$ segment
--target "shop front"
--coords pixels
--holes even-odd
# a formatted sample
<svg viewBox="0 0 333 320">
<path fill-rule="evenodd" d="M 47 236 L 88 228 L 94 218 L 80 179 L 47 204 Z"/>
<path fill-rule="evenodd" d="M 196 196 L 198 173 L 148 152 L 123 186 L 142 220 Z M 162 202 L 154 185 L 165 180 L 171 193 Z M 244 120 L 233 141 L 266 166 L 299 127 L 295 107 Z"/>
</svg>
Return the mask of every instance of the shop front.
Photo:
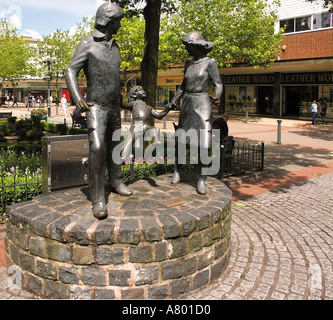
<svg viewBox="0 0 333 320">
<path fill-rule="evenodd" d="M 222 76 L 222 82 L 224 86 L 224 92 L 223 96 L 224 110 L 227 113 L 242 113 L 247 112 L 250 114 L 260 114 L 273 115 L 273 92 L 274 74 L 254 74 L 252 75 L 226 75 Z"/>
<path fill-rule="evenodd" d="M 281 76 L 282 98 L 282 115 L 291 117 L 295 116 L 301 118 L 306 118 L 311 117 L 310 107 L 315 99 L 317 101 L 319 108 L 319 113 L 321 110 L 321 106 L 324 100 L 326 100 L 327 108 L 327 118 L 333 118 L 333 72 L 311 72 L 309 73 L 282 73 Z"/>
<path fill-rule="evenodd" d="M 275 72 L 272 74 L 255 74 L 233 75 L 223 75 L 222 80 L 224 85 L 223 102 L 224 112 L 232 114 L 238 114 L 248 112 L 249 114 L 268 115 L 282 117 L 292 117 L 308 119 L 311 115 L 310 108 L 313 101 L 317 100 L 320 112 L 323 101 L 326 100 L 327 108 L 327 118 L 333 118 L 333 72 L 329 71 L 327 72 L 285 73 Z"/>
<path fill-rule="evenodd" d="M 157 106 L 164 106 L 171 101 L 175 94 L 178 88 L 181 84 L 183 80 L 183 76 L 173 76 L 167 77 L 161 76 L 163 77 L 158 77 L 157 84 L 156 105 Z"/>
</svg>

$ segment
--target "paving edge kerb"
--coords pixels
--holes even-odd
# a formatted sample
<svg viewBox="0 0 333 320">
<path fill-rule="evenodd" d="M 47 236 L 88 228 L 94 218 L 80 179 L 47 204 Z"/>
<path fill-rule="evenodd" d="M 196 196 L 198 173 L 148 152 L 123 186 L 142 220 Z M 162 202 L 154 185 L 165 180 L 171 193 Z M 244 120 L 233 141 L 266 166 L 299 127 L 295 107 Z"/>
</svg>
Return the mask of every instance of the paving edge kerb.
<svg viewBox="0 0 333 320">
<path fill-rule="evenodd" d="M 193 181 L 197 181 L 192 175 L 186 176 L 178 185 L 171 185 L 169 174 L 147 180 L 141 180 L 130 185 L 135 194 L 129 198 L 110 193 L 108 207 L 110 213 L 108 218 L 100 221 L 94 218 L 91 211 L 91 204 L 87 197 L 85 189 L 72 189 L 37 198 L 27 203 L 10 206 L 7 211 L 9 218 L 7 222 L 5 243 L 8 266 L 17 265 L 21 271 L 23 288 L 43 298 L 68 299 L 171 299 L 200 288 L 217 279 L 228 263 L 231 247 L 231 192 L 219 179 L 207 178 L 207 196 L 197 195 Z"/>
</svg>

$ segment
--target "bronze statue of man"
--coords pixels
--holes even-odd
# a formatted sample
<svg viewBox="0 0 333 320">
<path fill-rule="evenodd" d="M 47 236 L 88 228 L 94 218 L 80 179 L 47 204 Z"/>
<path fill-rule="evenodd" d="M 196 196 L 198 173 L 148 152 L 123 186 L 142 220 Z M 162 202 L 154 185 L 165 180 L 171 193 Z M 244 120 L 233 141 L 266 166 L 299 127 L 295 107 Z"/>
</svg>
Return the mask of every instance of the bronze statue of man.
<svg viewBox="0 0 333 320">
<path fill-rule="evenodd" d="M 95 29 L 92 34 L 80 42 L 66 72 L 66 82 L 77 109 L 81 112 L 86 112 L 89 142 L 89 166 L 90 192 L 94 216 L 99 219 L 107 218 L 107 212 L 105 190 L 105 171 L 106 165 L 109 171 L 110 184 L 113 190 L 119 194 L 126 196 L 132 195 L 132 191 L 123 183 L 121 175 L 121 166 L 116 164 L 112 158 L 113 148 L 120 142 L 112 141 L 113 132 L 121 129 L 120 105 L 121 99 L 120 76 L 120 52 L 119 47 L 112 36 L 118 32 L 124 14 L 122 9 L 114 3 L 104 3 L 98 9 L 96 14 Z M 87 96 L 85 101 L 81 94 L 78 83 L 78 74 L 83 68 L 87 81 Z"/>
</svg>

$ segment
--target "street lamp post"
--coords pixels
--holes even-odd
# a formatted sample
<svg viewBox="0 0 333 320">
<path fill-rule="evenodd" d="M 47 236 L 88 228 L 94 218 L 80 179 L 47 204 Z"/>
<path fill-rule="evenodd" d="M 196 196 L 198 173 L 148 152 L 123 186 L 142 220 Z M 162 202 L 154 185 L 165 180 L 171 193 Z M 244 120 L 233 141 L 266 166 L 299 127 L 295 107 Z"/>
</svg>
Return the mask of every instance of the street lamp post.
<svg viewBox="0 0 333 320">
<path fill-rule="evenodd" d="M 43 63 L 47 64 L 48 68 L 48 79 L 47 77 L 48 85 L 48 92 L 47 103 L 48 117 L 52 116 L 51 115 L 50 95 L 50 80 L 51 76 L 50 73 L 50 69 L 51 63 L 55 63 L 56 58 L 48 56 L 47 56 L 42 59 Z"/>
</svg>

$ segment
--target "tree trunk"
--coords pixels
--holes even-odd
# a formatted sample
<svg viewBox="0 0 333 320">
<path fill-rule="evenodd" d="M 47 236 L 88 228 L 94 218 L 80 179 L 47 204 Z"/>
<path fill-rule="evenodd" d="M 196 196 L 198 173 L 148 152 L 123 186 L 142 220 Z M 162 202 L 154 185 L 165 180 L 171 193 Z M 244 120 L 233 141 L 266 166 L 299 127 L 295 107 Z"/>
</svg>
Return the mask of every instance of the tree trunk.
<svg viewBox="0 0 333 320">
<path fill-rule="evenodd" d="M 146 103 L 151 106 L 155 108 L 156 91 L 157 85 L 158 63 L 159 34 L 160 24 L 161 4 L 161 0 L 147 0 L 147 4 L 144 10 L 145 26 L 145 34 L 144 55 L 141 64 L 142 84 L 147 94 L 146 99 Z"/>
</svg>

